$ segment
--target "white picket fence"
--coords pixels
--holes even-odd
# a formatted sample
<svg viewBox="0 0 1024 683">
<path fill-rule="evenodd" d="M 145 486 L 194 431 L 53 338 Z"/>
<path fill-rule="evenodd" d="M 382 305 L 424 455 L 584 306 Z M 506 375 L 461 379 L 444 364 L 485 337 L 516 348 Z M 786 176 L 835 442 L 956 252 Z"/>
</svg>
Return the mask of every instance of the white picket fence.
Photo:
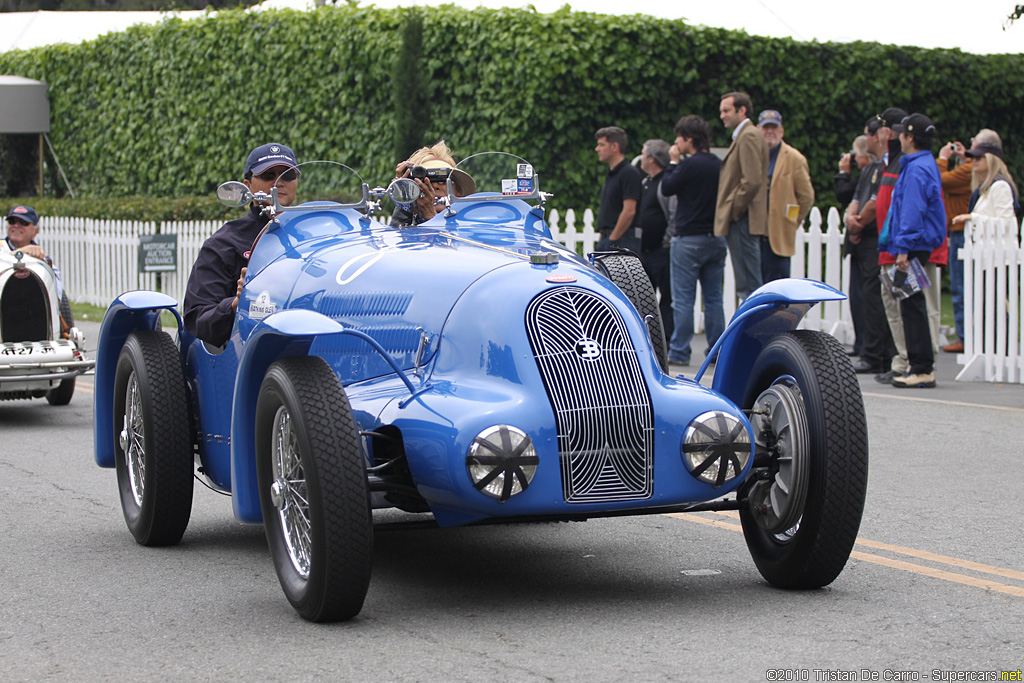
<svg viewBox="0 0 1024 683">
<path fill-rule="evenodd" d="M 964 353 L 958 355 L 957 362 L 964 366 L 956 379 L 967 381 L 1003 382 L 1024 384 L 1024 337 L 1021 326 L 1024 315 L 1024 299 L 1021 295 L 1021 286 L 1024 281 L 1024 251 L 1021 246 L 1021 225 L 1012 219 L 1005 220 L 984 218 L 967 224 L 961 257 L 964 261 Z"/>
<path fill-rule="evenodd" d="M 40 238 L 60 268 L 71 299 L 103 307 L 122 292 L 138 289 L 158 289 L 182 302 L 190 269 L 205 239 L 220 226 L 220 222 L 143 222 L 98 220 L 79 218 L 42 218 Z M 1021 333 L 1024 308 L 1021 286 L 1024 281 L 1024 253 L 1020 245 L 1020 225 L 987 220 L 971 227 L 962 257 L 965 261 L 965 353 L 957 357 L 963 368 L 957 379 L 1024 383 L 1024 338 Z M 843 232 L 838 212 L 831 208 L 824 223 L 816 206 L 797 236 L 797 252 L 792 261 L 792 275 L 822 281 L 847 293 L 849 288 L 849 258 L 842 258 Z M 594 214 L 589 208 L 582 212 L 582 221 L 572 208 L 563 216 L 552 210 L 548 218 L 553 236 L 568 247 L 586 253 L 593 251 L 599 236 L 594 228 Z M 177 271 L 157 274 L 138 273 L 138 247 L 141 235 L 177 233 Z M 846 344 L 853 342 L 853 326 L 847 301 L 826 303 L 810 309 L 802 328 L 827 331 Z M 736 308 L 734 277 L 731 264 L 727 258 L 724 289 L 727 320 Z M 702 330 L 703 317 L 699 310 L 695 312 L 696 330 Z"/>
<path fill-rule="evenodd" d="M 797 231 L 796 252 L 791 261 L 791 277 L 807 278 L 824 282 L 844 292 L 848 292 L 850 259 L 842 256 L 844 236 L 838 211 L 834 207 L 829 210 L 824 226 L 819 208 L 813 207 L 802 229 Z M 582 226 L 577 227 L 577 214 L 570 208 L 566 213 L 564 227 L 558 211 L 551 211 L 547 219 L 554 238 L 571 249 L 577 249 L 577 245 L 582 245 L 582 253 L 593 251 L 599 237 L 594 227 L 594 214 L 590 208 L 583 212 Z M 845 344 L 853 344 L 854 332 L 848 301 L 828 302 L 810 309 L 800 328 L 830 332 Z M 728 321 L 735 312 L 737 305 L 734 275 L 730 258 L 726 260 L 724 291 L 725 316 Z M 703 315 L 698 304 L 694 312 L 695 331 L 703 331 Z M 701 302 L 701 291 L 698 283 L 696 302 Z"/>
</svg>

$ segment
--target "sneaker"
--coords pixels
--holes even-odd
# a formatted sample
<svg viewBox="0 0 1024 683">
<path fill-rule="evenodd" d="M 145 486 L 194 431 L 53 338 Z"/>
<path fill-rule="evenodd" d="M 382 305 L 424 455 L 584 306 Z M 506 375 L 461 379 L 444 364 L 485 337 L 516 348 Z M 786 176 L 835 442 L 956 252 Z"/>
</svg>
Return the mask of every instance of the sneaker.
<svg viewBox="0 0 1024 683">
<path fill-rule="evenodd" d="M 876 382 L 889 385 L 893 384 L 893 379 L 896 375 L 895 371 L 891 370 L 880 374 L 876 374 L 874 378 Z"/>
<path fill-rule="evenodd" d="M 684 360 L 679 358 L 669 356 L 668 361 L 670 365 L 689 367 L 689 359 Z"/>
<path fill-rule="evenodd" d="M 892 385 L 898 388 L 931 388 L 936 386 L 935 376 L 933 371 L 932 373 L 909 374 L 893 378 Z"/>
<path fill-rule="evenodd" d="M 881 372 L 882 368 L 875 366 L 863 358 L 853 363 L 853 368 L 856 374 L 876 374 Z"/>
<path fill-rule="evenodd" d="M 953 353 L 964 353 L 964 345 L 962 341 L 958 341 L 942 347 L 942 352 Z"/>
</svg>

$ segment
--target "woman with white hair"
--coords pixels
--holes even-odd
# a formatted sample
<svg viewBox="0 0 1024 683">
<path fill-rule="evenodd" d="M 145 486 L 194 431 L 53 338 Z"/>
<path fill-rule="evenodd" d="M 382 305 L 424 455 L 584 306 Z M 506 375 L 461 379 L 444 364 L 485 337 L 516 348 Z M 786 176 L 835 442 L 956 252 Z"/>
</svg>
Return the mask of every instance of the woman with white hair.
<svg viewBox="0 0 1024 683">
<path fill-rule="evenodd" d="M 456 196 L 466 196 L 477 191 L 476 184 L 468 174 L 457 168 L 451 152 L 443 139 L 431 146 L 418 149 L 406 160 L 399 163 L 396 169 L 396 178 L 412 178 L 420 188 L 420 197 L 407 209 L 397 206 L 392 218 L 391 225 L 395 227 L 407 227 L 421 223 L 435 216 L 442 198 L 447 196 L 447 180 L 451 175 Z"/>
<path fill-rule="evenodd" d="M 1003 159 L 1003 151 L 1000 136 L 992 129 L 983 129 L 973 138 L 971 149 L 966 152 L 966 156 L 972 158 L 972 194 L 969 206 L 970 213 L 961 214 L 953 218 L 953 223 L 958 224 L 984 217 L 1015 219 L 1015 212 L 1018 205 L 1018 191 Z"/>
</svg>

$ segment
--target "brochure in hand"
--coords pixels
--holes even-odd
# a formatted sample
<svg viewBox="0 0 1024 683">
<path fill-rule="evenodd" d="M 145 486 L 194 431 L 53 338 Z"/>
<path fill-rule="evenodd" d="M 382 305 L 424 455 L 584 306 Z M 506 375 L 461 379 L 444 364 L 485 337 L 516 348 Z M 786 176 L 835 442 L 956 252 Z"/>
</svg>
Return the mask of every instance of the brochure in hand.
<svg viewBox="0 0 1024 683">
<path fill-rule="evenodd" d="M 905 272 L 894 266 L 887 270 L 883 270 L 883 279 L 887 287 L 897 299 L 904 299 L 931 286 L 931 283 L 918 259 L 914 258 L 909 260 L 909 267 Z"/>
</svg>

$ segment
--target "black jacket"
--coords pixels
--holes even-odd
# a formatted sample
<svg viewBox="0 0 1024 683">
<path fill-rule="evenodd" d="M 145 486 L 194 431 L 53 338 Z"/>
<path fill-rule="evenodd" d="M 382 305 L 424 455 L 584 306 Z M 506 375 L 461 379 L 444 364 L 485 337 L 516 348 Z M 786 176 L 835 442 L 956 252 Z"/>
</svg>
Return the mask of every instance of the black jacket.
<svg viewBox="0 0 1024 683">
<path fill-rule="evenodd" d="M 223 346 L 230 336 L 234 321 L 234 315 L 231 306 L 237 290 L 237 282 L 242 270 L 247 264 L 253 243 L 269 219 L 256 207 L 250 204 L 250 211 L 243 217 L 226 223 L 204 243 L 189 278 L 184 301 L 184 320 L 186 328 L 193 335 L 215 346 Z"/>
</svg>

